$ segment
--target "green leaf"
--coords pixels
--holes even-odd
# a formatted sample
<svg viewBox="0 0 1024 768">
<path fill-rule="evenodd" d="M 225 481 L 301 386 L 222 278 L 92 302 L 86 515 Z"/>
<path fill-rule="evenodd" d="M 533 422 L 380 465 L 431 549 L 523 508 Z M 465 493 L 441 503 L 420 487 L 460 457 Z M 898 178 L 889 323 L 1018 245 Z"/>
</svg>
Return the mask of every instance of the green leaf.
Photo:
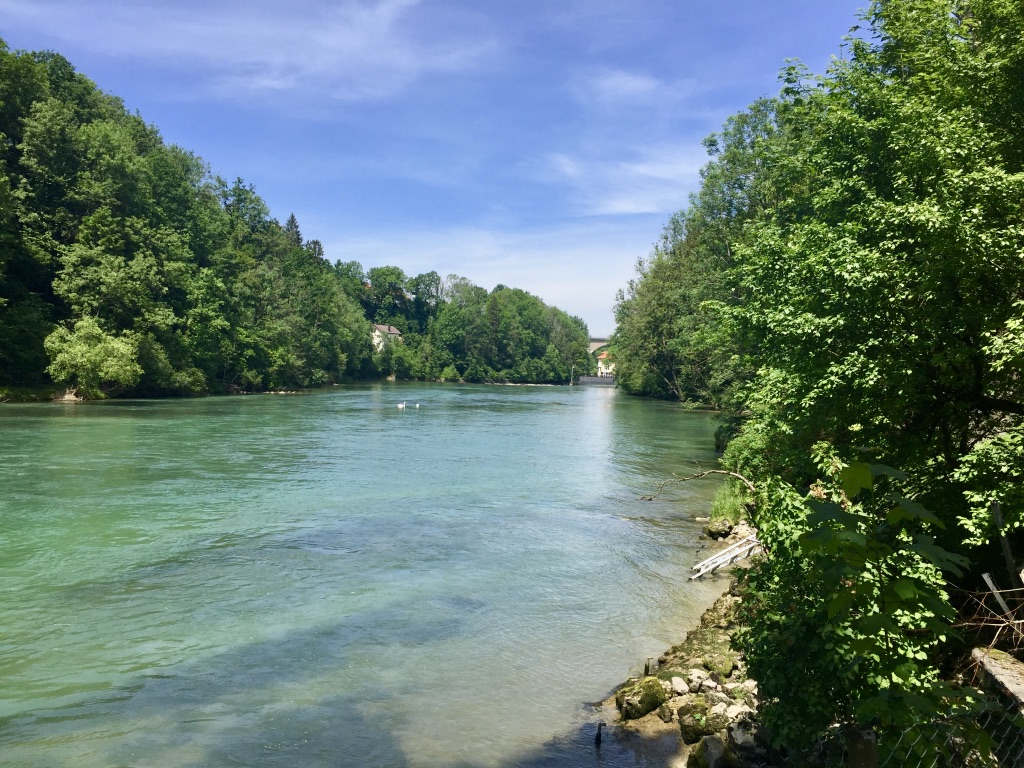
<svg viewBox="0 0 1024 768">
<path fill-rule="evenodd" d="M 918 592 L 916 586 L 912 580 L 904 578 L 899 578 L 892 583 L 891 587 L 901 599 L 909 601 L 917 596 Z"/>
<path fill-rule="evenodd" d="M 902 482 L 907 480 L 907 476 L 904 472 L 889 466 L 881 464 L 874 464 L 869 466 L 871 472 L 874 477 L 885 476 L 896 480 Z"/>
<path fill-rule="evenodd" d="M 865 463 L 859 462 L 854 462 L 841 471 L 839 477 L 844 492 L 848 498 L 852 499 L 856 497 L 862 490 L 871 488 L 873 484 L 873 475 L 870 466 Z"/>
<path fill-rule="evenodd" d="M 887 513 L 887 519 L 890 524 L 895 525 L 905 520 L 923 522 L 941 528 L 945 527 L 944 523 L 932 512 L 917 502 L 904 498 L 899 498 L 899 504 Z"/>
<path fill-rule="evenodd" d="M 965 557 L 952 553 L 937 545 L 932 537 L 923 535 L 913 536 L 913 548 L 916 553 L 935 566 L 943 570 L 948 571 L 958 576 L 962 576 L 962 569 L 969 565 L 969 560 Z"/>
</svg>

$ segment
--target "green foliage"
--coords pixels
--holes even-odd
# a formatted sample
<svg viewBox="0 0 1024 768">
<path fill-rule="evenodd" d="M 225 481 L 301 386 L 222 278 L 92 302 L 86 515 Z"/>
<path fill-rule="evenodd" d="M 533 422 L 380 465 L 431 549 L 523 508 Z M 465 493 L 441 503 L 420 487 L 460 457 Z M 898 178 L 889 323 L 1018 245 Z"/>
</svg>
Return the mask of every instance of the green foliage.
<svg viewBox="0 0 1024 768">
<path fill-rule="evenodd" d="M 969 704 L 939 680 L 932 656 L 947 636 L 954 613 L 946 592 L 944 573 L 958 574 L 967 561 L 935 544 L 934 532 L 943 525 L 937 516 L 903 493 L 908 482 L 901 474 L 886 467 L 840 461 L 827 445 L 818 446 L 816 460 L 822 476 L 805 495 L 783 482 L 767 486 L 757 503 L 763 514 L 760 535 L 768 553 L 745 578 L 744 629 L 738 637 L 752 676 L 760 680 L 764 721 L 780 744 L 804 747 L 835 724 L 905 728 Z"/>
<path fill-rule="evenodd" d="M 398 268 L 386 267 L 369 270 L 370 279 L 388 287 L 380 291 L 384 304 L 374 299 L 363 301 L 367 312 L 375 312 L 375 322 L 392 325 L 404 332 L 400 345 L 386 345 L 373 359 L 379 373 L 399 378 L 534 383 L 566 383 L 574 371 L 577 376 L 590 371 L 594 363 L 588 352 L 589 336 L 586 324 L 524 291 L 499 285 L 490 293 L 461 277 L 450 275 L 446 286 L 433 271 L 406 281 Z M 407 290 L 416 292 L 397 296 Z"/>
<path fill-rule="evenodd" d="M 734 525 L 746 517 L 746 504 L 748 500 L 746 489 L 735 478 L 729 478 L 719 485 L 712 503 L 711 520 L 725 519 Z"/>
<path fill-rule="evenodd" d="M 689 207 L 671 220 L 661 241 L 619 301 L 613 348 L 620 382 L 628 391 L 731 407 L 744 418 L 723 455 L 727 467 L 741 472 L 761 489 L 756 518 L 770 554 L 749 577 L 751 629 L 745 640 L 752 671 L 770 687 L 768 715 L 782 743 L 804 743 L 834 723 L 884 724 L 923 721 L 955 705 L 937 681 L 932 656 L 945 644 L 951 611 L 944 594 L 950 580 L 969 590 L 984 572 L 1003 569 L 996 536 L 1003 533 L 1018 554 L 1024 546 L 1024 258 L 1024 8 L 1019 0 L 877 0 L 863 14 L 868 34 L 846 41 L 844 54 L 819 78 L 793 63 L 783 71 L 781 94 L 731 119 L 707 144 L 712 157 Z M 814 449 L 824 441 L 840 456 L 870 456 L 873 464 L 844 466 Z"/>
<path fill-rule="evenodd" d="M 476 381 L 566 382 L 575 365 L 578 373 L 589 371 L 586 325 L 524 292 L 499 286 L 491 294 L 458 277 L 443 281 L 435 271 L 409 278 L 396 266 L 374 267 L 365 273 L 357 262 L 330 265 L 319 240 L 305 240 L 294 213 L 280 226 L 251 185 L 211 177 L 204 163 L 184 150 L 163 144 L 156 130 L 126 112 L 120 101 L 103 94 L 59 55 L 12 53 L 0 42 L 0 319 L 0 384 L 46 384 L 46 373 L 95 395 L 103 391 L 154 395 L 321 385 L 349 377 L 392 375 L 402 378 L 464 378 Z M 370 338 L 372 322 L 397 326 L 405 343 L 373 356 Z M 95 339 L 113 358 L 105 365 L 99 352 L 85 354 L 84 339 Z"/>
<path fill-rule="evenodd" d="M 190 153 L 162 143 L 157 131 L 126 111 L 120 101 L 104 94 L 57 54 L 12 53 L 0 42 L 0 266 L 0 376 L 6 383 L 45 384 L 46 373 L 94 395 L 102 391 L 142 394 L 196 394 L 225 389 L 316 385 L 365 372 L 370 357 L 369 326 L 355 301 L 350 299 L 315 241 L 305 244 L 293 215 L 283 227 L 271 218 L 264 202 L 240 180 L 231 185 L 210 176 L 204 164 Z"/>
<path fill-rule="evenodd" d="M 47 337 L 45 344 L 52 361 L 48 369 L 55 381 L 68 383 L 92 397 L 102 397 L 105 390 L 117 387 L 127 387 L 136 383 L 143 372 L 136 360 L 138 348 L 137 342 L 129 338 L 113 336 L 105 332 L 93 318 L 85 318 L 76 322 L 72 330 L 60 326 Z"/>
</svg>

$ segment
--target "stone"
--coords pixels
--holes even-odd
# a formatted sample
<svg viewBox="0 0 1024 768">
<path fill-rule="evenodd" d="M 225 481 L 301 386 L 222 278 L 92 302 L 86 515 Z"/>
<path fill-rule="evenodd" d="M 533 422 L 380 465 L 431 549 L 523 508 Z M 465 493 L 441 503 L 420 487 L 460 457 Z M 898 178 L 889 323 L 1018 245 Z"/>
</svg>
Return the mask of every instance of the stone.
<svg viewBox="0 0 1024 768">
<path fill-rule="evenodd" d="M 729 723 L 727 730 L 728 742 L 738 753 L 757 757 L 767 754 L 767 735 L 763 727 L 748 717 Z"/>
<path fill-rule="evenodd" d="M 631 720 L 640 718 L 659 708 L 669 698 L 659 678 L 647 677 L 642 679 L 629 682 L 619 689 L 616 695 L 616 704 L 624 720 Z"/>
<path fill-rule="evenodd" d="M 729 705 L 722 702 L 717 702 L 712 705 L 710 712 L 711 715 L 718 716 L 727 716 Z"/>
<path fill-rule="evenodd" d="M 691 692 L 687 681 L 680 677 L 672 677 L 671 682 L 672 690 L 677 694 L 681 695 Z"/>
<path fill-rule="evenodd" d="M 756 534 L 756 530 L 745 521 L 741 521 L 732 528 L 731 535 L 740 540 L 744 539 Z"/>
<path fill-rule="evenodd" d="M 740 684 L 744 690 L 756 695 L 758 691 L 758 684 L 756 680 L 751 679 L 747 679 Z"/>
<path fill-rule="evenodd" d="M 748 713 L 751 712 L 750 708 L 743 704 L 734 704 L 727 707 L 725 715 L 732 721 L 735 721 L 741 718 Z"/>
<path fill-rule="evenodd" d="M 680 732 L 684 742 L 688 744 L 695 744 L 704 736 L 714 734 L 724 730 L 730 724 L 724 713 L 713 713 L 712 708 L 707 700 L 701 696 L 694 696 L 677 710 L 677 715 L 680 725 Z"/>
<path fill-rule="evenodd" d="M 704 529 L 704 534 L 712 539 L 719 540 L 728 537 L 732 531 L 733 527 L 732 523 L 726 519 L 720 518 L 709 522 Z"/>
<path fill-rule="evenodd" d="M 739 768 L 741 764 L 734 753 L 722 739 L 714 734 L 702 738 L 698 744 L 691 750 L 686 763 L 687 768 Z"/>
<path fill-rule="evenodd" d="M 707 672 L 702 669 L 690 669 L 687 674 L 687 679 L 689 690 L 692 692 L 697 692 L 701 689 L 702 684 L 709 680 L 709 676 Z"/>
<path fill-rule="evenodd" d="M 723 679 L 728 678 L 737 666 L 737 662 L 736 658 L 730 655 L 720 654 L 714 654 L 704 658 L 704 666 L 710 673 L 720 675 Z"/>
<path fill-rule="evenodd" d="M 706 700 L 713 706 L 721 703 L 727 707 L 734 705 L 735 701 L 726 694 L 720 691 L 709 690 L 703 693 Z"/>
</svg>

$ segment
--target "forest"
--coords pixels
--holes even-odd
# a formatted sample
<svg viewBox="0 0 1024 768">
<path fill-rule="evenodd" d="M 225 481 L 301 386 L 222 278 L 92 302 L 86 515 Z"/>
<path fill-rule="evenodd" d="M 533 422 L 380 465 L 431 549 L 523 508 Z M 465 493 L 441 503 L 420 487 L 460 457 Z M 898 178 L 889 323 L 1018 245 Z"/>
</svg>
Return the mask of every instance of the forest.
<svg viewBox="0 0 1024 768">
<path fill-rule="evenodd" d="M 294 214 L 280 224 L 250 184 L 217 178 L 196 154 L 163 142 L 157 129 L 127 111 L 120 98 L 104 93 L 57 53 L 12 51 L 0 40 L 0 387 L 65 387 L 83 397 L 192 395 L 321 386 L 346 380 L 390 376 L 413 379 L 563 383 L 591 368 L 586 323 L 523 291 L 500 285 L 489 292 L 454 274 L 443 279 L 434 272 L 408 277 L 397 267 L 362 268 L 357 262 L 332 263 L 318 240 L 304 238 Z M 373 323 L 392 325 L 401 331 L 403 340 L 376 348 L 372 342 Z"/>
<path fill-rule="evenodd" d="M 950 684 L 958 664 L 972 643 L 989 644 L 993 635 L 976 621 L 974 599 L 989 573 L 1003 590 L 1020 586 L 1024 542 L 1024 15 L 1020 0 L 879 0 L 871 4 L 823 76 L 790 62 L 782 72 L 780 92 L 731 117 L 706 143 L 710 159 L 688 206 L 669 220 L 659 241 L 617 300 L 617 330 L 611 341 L 619 385 L 630 393 L 716 407 L 723 413 L 724 467 L 749 479 L 756 490 L 746 501 L 767 553 L 743 578 L 745 612 L 742 642 L 753 676 L 763 681 L 764 719 L 780 744 L 804 747 L 840 725 L 910 730 L 984 705 L 973 691 Z M 1007 629 L 999 641 L 1013 651 L 1015 634 Z"/>
</svg>

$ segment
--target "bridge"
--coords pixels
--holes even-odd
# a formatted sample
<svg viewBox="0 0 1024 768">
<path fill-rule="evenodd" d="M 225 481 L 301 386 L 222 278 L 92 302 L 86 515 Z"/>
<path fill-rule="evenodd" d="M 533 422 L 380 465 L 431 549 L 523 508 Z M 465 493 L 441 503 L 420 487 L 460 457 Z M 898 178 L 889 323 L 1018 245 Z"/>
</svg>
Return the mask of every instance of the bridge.
<svg viewBox="0 0 1024 768">
<path fill-rule="evenodd" d="M 591 336 L 588 351 L 591 355 L 598 349 L 605 346 L 609 343 L 609 338 L 604 338 L 592 337 Z"/>
</svg>

